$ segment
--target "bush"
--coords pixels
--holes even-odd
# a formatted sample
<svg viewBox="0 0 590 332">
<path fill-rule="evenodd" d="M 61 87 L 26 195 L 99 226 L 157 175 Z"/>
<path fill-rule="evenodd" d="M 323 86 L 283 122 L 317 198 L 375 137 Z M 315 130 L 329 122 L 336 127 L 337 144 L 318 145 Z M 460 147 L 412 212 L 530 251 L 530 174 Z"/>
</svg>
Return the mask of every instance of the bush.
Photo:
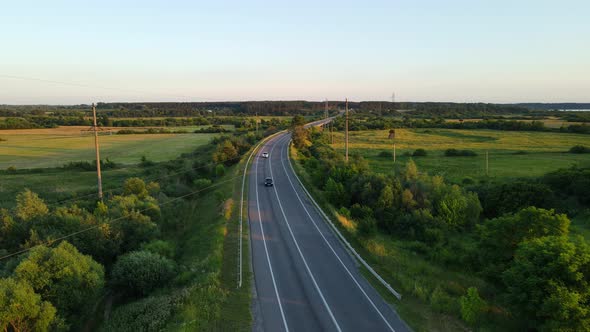
<svg viewBox="0 0 590 332">
<path fill-rule="evenodd" d="M 569 151 L 571 153 L 581 154 L 586 153 L 590 153 L 590 148 L 589 148 L 585 146 L 579 145 L 575 145 L 577 146 L 573 146 Z"/>
<path fill-rule="evenodd" d="M 445 150 L 445 156 L 450 157 L 470 156 L 478 156 L 476 155 L 478 154 L 471 150 L 461 150 L 453 149 L 454 148 Z"/>
<path fill-rule="evenodd" d="M 525 155 L 529 153 L 526 151 L 520 150 L 513 153 L 515 155 Z"/>
<path fill-rule="evenodd" d="M 153 240 L 152 242 L 141 244 L 141 250 L 146 251 L 171 259 L 173 259 L 175 254 L 175 249 L 174 245 L 170 242 L 162 240 Z"/>
<path fill-rule="evenodd" d="M 462 184 L 466 185 L 470 185 L 475 183 L 475 180 L 471 177 L 466 177 L 462 179 Z"/>
<path fill-rule="evenodd" d="M 455 314 L 458 310 L 457 301 L 453 298 L 439 286 L 437 286 L 431 295 L 430 299 L 430 303 L 433 308 L 438 311 L 449 314 Z"/>
<path fill-rule="evenodd" d="M 485 309 L 487 305 L 485 301 L 480 297 L 476 287 L 470 287 L 466 295 L 461 297 L 459 301 L 461 314 L 462 319 L 467 323 L 471 325 L 476 325 L 479 320 L 480 322 L 481 315 Z"/>
<path fill-rule="evenodd" d="M 225 168 L 223 164 L 217 164 L 215 168 L 215 173 L 216 177 L 222 177 L 225 173 Z"/>
<path fill-rule="evenodd" d="M 421 149 L 417 149 L 413 152 L 412 156 L 416 157 L 419 156 L 426 156 L 427 154 L 426 150 L 419 148 Z"/>
<path fill-rule="evenodd" d="M 378 157 L 383 158 L 393 158 L 393 153 L 389 151 L 381 151 L 378 155 Z"/>
<path fill-rule="evenodd" d="M 155 165 L 156 164 L 152 161 L 147 159 L 148 158 L 144 155 L 141 157 L 140 166 L 145 167 L 147 167 Z"/>
<path fill-rule="evenodd" d="M 498 184 L 491 184 L 482 186 L 478 191 L 484 214 L 487 217 L 494 217 L 499 216 L 505 213 L 512 213 L 526 207 L 533 206 L 544 208 L 548 208 L 555 205 L 555 200 L 554 193 L 549 186 L 545 184 L 522 180 L 518 180 L 513 182 Z"/>
<path fill-rule="evenodd" d="M 100 331 L 130 331 L 159 331 L 163 330 L 174 312 L 183 302 L 189 293 L 184 290 L 171 295 L 149 297 L 117 308 L 113 311 L 109 319 Z"/>
<path fill-rule="evenodd" d="M 120 256 L 117 260 L 113 267 L 112 274 L 112 283 L 114 287 L 119 289 L 132 295 L 146 295 L 154 289 L 163 286 L 174 276 L 175 266 L 174 261 L 148 251 L 136 251 Z"/>
</svg>

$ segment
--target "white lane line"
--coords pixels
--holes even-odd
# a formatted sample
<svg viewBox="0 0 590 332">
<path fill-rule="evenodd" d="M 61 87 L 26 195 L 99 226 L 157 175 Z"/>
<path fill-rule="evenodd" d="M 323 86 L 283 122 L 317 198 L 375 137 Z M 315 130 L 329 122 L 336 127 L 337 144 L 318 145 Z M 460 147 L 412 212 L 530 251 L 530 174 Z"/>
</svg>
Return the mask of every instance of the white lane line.
<svg viewBox="0 0 590 332">
<path fill-rule="evenodd" d="M 285 316 L 282 306 L 272 267 L 264 233 L 264 230 L 261 215 L 259 199 L 259 192 L 258 187 L 260 184 L 258 181 L 258 175 L 259 153 L 257 153 L 256 167 L 255 172 L 255 187 L 258 215 L 259 219 L 259 223 L 261 231 L 262 239 L 264 246 L 267 260 L 270 271 L 274 289 L 285 329 L 288 332 L 289 330 Z"/>
<path fill-rule="evenodd" d="M 309 267 L 307 262 L 302 252 L 291 228 L 284 210 L 276 188 L 276 181 L 274 186 L 273 184 L 274 191 L 281 211 L 290 234 L 294 242 L 298 252 L 305 266 L 308 273 L 311 278 L 313 283 L 321 298 L 323 303 L 327 310 L 338 332 L 342 331 L 325 298 L 315 279 L 315 278 Z M 272 152 L 276 145 L 275 143 L 271 149 L 271 158 L 269 158 L 269 165 L 271 177 L 273 177 L 272 168 Z"/>
<path fill-rule="evenodd" d="M 281 158 L 281 162 L 290 184 L 298 199 L 300 203 L 303 207 L 307 215 L 328 246 L 349 275 L 361 291 L 365 296 L 372 306 L 377 312 L 391 331 L 396 332 L 393 328 L 362 287 L 335 251 L 332 246 L 321 231 L 309 212 L 305 205 L 301 199 L 293 183 L 285 166 L 283 157 Z M 285 157 L 288 158 L 288 148 L 285 149 Z M 288 143 L 286 146 L 288 147 Z"/>
</svg>

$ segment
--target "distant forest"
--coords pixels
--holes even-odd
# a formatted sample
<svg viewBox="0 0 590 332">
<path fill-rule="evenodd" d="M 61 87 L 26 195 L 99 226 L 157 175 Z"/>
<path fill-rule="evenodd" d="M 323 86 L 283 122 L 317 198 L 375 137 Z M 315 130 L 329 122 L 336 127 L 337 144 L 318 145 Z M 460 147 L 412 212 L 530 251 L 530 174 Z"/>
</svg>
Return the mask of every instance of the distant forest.
<svg viewBox="0 0 590 332">
<path fill-rule="evenodd" d="M 213 116 L 251 116 L 256 114 L 266 116 L 316 115 L 322 113 L 325 108 L 325 102 L 300 101 L 243 101 L 241 102 L 168 102 L 146 103 L 97 103 L 97 111 L 100 116 L 113 118 L 186 117 Z M 590 109 L 590 103 L 566 103 L 550 104 L 534 103 L 512 104 L 470 103 L 429 102 L 408 102 L 364 101 L 362 102 L 349 102 L 349 108 L 355 111 L 383 116 L 405 116 L 415 118 L 432 118 L 437 117 L 461 119 L 502 117 L 508 115 L 541 117 L 550 115 L 564 117 L 564 116 L 585 117 L 587 112 L 563 112 L 558 110 Z M 0 117 L 11 118 L 19 118 L 31 116 L 70 117 L 85 117 L 90 116 L 91 105 L 71 105 L 67 106 L 51 105 L 0 105 Z M 329 108 L 332 112 L 344 109 L 345 101 L 328 101 Z"/>
</svg>

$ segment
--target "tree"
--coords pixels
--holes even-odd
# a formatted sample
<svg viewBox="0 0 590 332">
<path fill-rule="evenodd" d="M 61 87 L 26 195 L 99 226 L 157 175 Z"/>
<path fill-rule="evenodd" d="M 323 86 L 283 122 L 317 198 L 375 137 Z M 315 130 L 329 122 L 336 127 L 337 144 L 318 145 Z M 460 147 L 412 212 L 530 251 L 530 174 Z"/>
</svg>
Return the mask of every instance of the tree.
<svg viewBox="0 0 590 332">
<path fill-rule="evenodd" d="M 51 303 L 41 300 L 41 296 L 35 293 L 32 287 L 24 281 L 17 281 L 11 278 L 0 279 L 0 330 L 7 331 L 20 331 L 24 332 L 31 331 L 48 331 L 51 325 L 56 319 L 56 310 Z"/>
<path fill-rule="evenodd" d="M 292 136 L 292 138 L 294 146 L 298 149 L 301 149 L 307 146 L 308 135 L 308 131 L 302 126 L 298 126 L 293 129 Z"/>
<path fill-rule="evenodd" d="M 49 211 L 47 206 L 42 199 L 40 199 L 38 195 L 28 189 L 26 189 L 17 195 L 16 202 L 15 215 L 19 218 L 24 221 L 28 221 L 34 218 L 46 215 Z"/>
<path fill-rule="evenodd" d="M 293 117 L 291 123 L 291 127 L 296 127 L 305 125 L 305 118 L 301 115 L 297 115 Z"/>
<path fill-rule="evenodd" d="M 213 155 L 213 161 L 217 163 L 223 163 L 227 166 L 230 166 L 236 162 L 237 162 L 238 152 L 236 148 L 229 139 L 225 139 L 222 143 L 218 144 L 217 150 Z"/>
<path fill-rule="evenodd" d="M 447 225 L 455 227 L 473 224 L 479 219 L 479 215 L 482 209 L 478 198 L 475 193 L 462 191 L 460 187 L 456 185 L 448 186 L 450 185 L 441 184 L 435 195 L 435 202 L 434 206 L 437 217 Z"/>
<path fill-rule="evenodd" d="M 43 300 L 50 301 L 65 317 L 84 312 L 93 304 L 93 299 L 99 295 L 104 284 L 104 268 L 89 256 L 80 254 L 76 248 L 66 241 L 62 241 L 56 248 L 40 246 L 34 248 L 30 251 L 29 256 L 18 265 L 15 270 L 16 278 L 31 285 L 34 290 L 40 294 Z"/>
<path fill-rule="evenodd" d="M 486 302 L 480 297 L 478 293 L 477 288 L 473 287 L 469 287 L 466 295 L 461 297 L 459 300 L 461 315 L 464 321 L 471 325 L 475 325 L 480 318 L 481 314 L 487 306 Z"/>
<path fill-rule="evenodd" d="M 125 180 L 123 190 L 124 188 L 124 195 L 134 195 L 138 196 L 138 198 L 142 199 L 146 197 L 148 194 L 148 190 L 147 190 L 145 182 L 141 179 L 137 177 L 132 177 L 134 178 L 129 178 Z"/>
<path fill-rule="evenodd" d="M 326 195 L 329 201 L 336 206 L 346 206 L 348 202 L 348 198 L 342 183 L 336 182 L 333 178 L 329 178 L 326 184 Z"/>
<path fill-rule="evenodd" d="M 418 171 L 417 167 L 415 163 L 411 158 L 406 164 L 404 175 L 405 180 L 408 181 L 416 180 L 418 176 Z"/>
<path fill-rule="evenodd" d="M 590 299 L 590 290 L 588 282 L 590 275 L 590 251 L 587 245 L 581 240 L 577 243 L 570 242 L 566 236 L 548 236 L 524 242 L 519 245 L 514 262 L 510 268 L 502 274 L 502 279 L 507 290 L 507 298 L 514 311 L 529 321 L 531 327 L 554 331 L 588 331 L 590 327 L 590 309 L 587 304 Z"/>
<path fill-rule="evenodd" d="M 147 251 L 135 251 L 121 256 L 114 265 L 112 273 L 112 281 L 113 285 L 121 290 L 129 293 L 132 295 L 146 295 L 154 289 L 162 286 L 173 277 L 175 268 L 175 263 L 171 260 L 154 253 Z"/>
<path fill-rule="evenodd" d="M 564 236 L 568 234 L 570 221 L 565 214 L 556 214 L 554 210 L 549 210 L 533 207 L 528 207 L 515 214 L 502 216 L 502 217 L 490 220 L 478 227 L 480 241 L 479 246 L 479 255 L 480 261 L 486 273 L 490 278 L 495 279 L 504 271 L 506 270 L 513 259 L 516 249 L 521 242 L 544 236 Z"/>
<path fill-rule="evenodd" d="M 381 208 L 389 208 L 393 206 L 394 202 L 394 197 L 393 190 L 391 185 L 386 185 L 381 191 L 379 198 L 377 202 L 377 206 Z"/>
</svg>

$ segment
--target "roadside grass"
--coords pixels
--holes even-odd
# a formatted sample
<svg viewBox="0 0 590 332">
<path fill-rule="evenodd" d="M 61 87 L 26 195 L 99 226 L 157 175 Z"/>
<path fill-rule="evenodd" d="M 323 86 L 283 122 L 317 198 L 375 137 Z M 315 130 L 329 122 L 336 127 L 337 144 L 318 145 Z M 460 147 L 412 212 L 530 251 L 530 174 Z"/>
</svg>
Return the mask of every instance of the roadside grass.
<svg viewBox="0 0 590 332">
<path fill-rule="evenodd" d="M 459 183 L 468 178 L 483 180 L 487 178 L 502 178 L 535 177 L 560 168 L 566 168 L 573 165 L 586 166 L 590 165 L 590 154 L 572 154 L 567 152 L 573 145 L 588 145 L 589 135 L 561 133 L 478 130 L 428 129 L 396 129 L 396 140 L 388 139 L 388 130 L 374 130 L 350 132 L 349 143 L 349 153 L 358 153 L 368 160 L 372 170 L 383 173 L 393 173 L 396 168 L 403 167 L 411 157 L 403 154 L 410 153 L 419 148 L 426 149 L 427 156 L 412 158 L 420 169 L 432 175 L 442 175 L 452 182 Z M 445 157 L 444 151 L 450 148 L 471 150 L 479 154 L 474 157 Z M 335 133 L 335 143 L 333 147 L 339 151 L 344 151 L 343 133 Z M 394 140 L 396 144 L 396 163 L 390 158 L 378 157 L 379 153 L 383 151 L 392 152 Z M 489 173 L 486 177 L 486 151 L 489 155 Z"/>
<path fill-rule="evenodd" d="M 296 172 L 310 193 L 340 231 L 357 251 L 378 274 L 395 289 L 402 294 L 402 299 L 398 300 L 367 270 L 362 267 L 361 272 L 381 294 L 387 302 L 394 306 L 401 318 L 413 329 L 417 331 L 467 331 L 472 329 L 459 319 L 460 315 L 458 298 L 465 294 L 467 289 L 473 286 L 477 287 L 481 295 L 488 300 L 489 308 L 479 327 L 482 330 L 513 330 L 513 322 L 503 309 L 494 304 L 495 291 L 493 287 L 477 276 L 431 262 L 417 252 L 414 242 L 396 240 L 381 233 L 369 239 L 360 238 L 355 233 L 355 227 L 350 225 L 351 221 L 342 224 L 337 212 L 324 198 L 323 192 L 313 186 L 306 172 L 300 164 L 300 157 L 296 149 L 291 145 L 290 154 Z M 456 241 L 465 241 L 465 239 L 456 239 Z"/>
<path fill-rule="evenodd" d="M 6 130 L 0 131 L 1 137 L 7 140 L 0 142 L 0 169 L 5 169 L 13 165 L 17 169 L 59 167 L 70 161 L 86 161 L 95 159 L 94 144 L 94 138 L 91 132 L 82 132 L 88 127 L 60 127 L 51 129 Z M 169 160 L 177 157 L 182 153 L 191 151 L 197 146 L 207 144 L 215 134 L 149 134 L 127 135 L 100 135 L 101 160 L 108 158 L 116 163 L 129 164 L 138 163 L 143 155 L 151 161 L 160 161 Z M 186 129 L 190 131 L 194 130 L 197 126 L 191 127 L 173 127 L 174 130 Z M 126 128 L 120 127 L 113 130 L 120 130 Z M 142 128 L 130 128 L 137 130 Z"/>
<path fill-rule="evenodd" d="M 249 151 L 240 162 L 228 169 L 225 176 L 217 181 L 223 181 L 232 176 L 235 180 L 224 183 L 211 192 L 197 199 L 191 212 L 183 220 L 202 220 L 206 222 L 191 222 L 184 228 L 179 230 L 178 236 L 185 237 L 179 242 L 187 244 L 182 247 L 182 262 L 188 266 L 197 263 L 190 268 L 200 275 L 196 278 L 190 292 L 189 301 L 181 308 L 168 325 L 167 330 L 172 331 L 250 331 L 252 323 L 251 306 L 251 289 L 252 273 L 250 267 L 249 232 L 247 221 L 243 221 L 242 246 L 242 286 L 238 287 L 240 228 L 239 218 L 243 171 Z M 244 197 L 245 207 L 247 208 L 247 190 Z M 186 278 L 191 279 L 191 276 L 180 276 L 181 281 Z M 247 220 L 247 210 L 243 210 L 245 214 Z"/>
</svg>

